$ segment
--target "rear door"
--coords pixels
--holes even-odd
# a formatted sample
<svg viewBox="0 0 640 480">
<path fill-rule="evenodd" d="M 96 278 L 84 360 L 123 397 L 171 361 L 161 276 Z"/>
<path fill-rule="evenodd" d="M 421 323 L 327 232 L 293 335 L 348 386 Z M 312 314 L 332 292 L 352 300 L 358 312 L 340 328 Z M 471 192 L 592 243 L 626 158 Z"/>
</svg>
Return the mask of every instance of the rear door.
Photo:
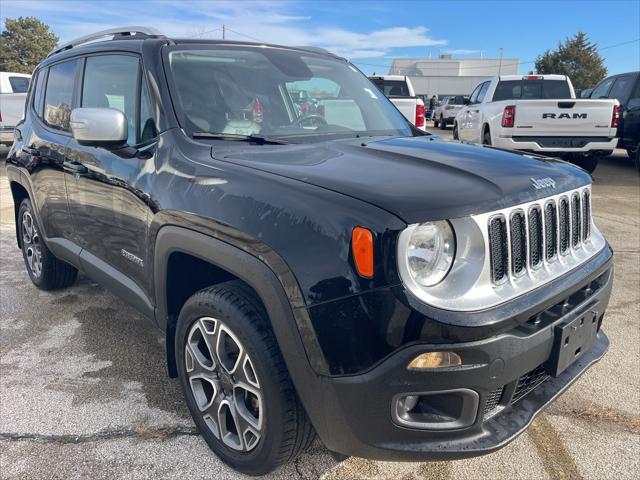
<svg viewBox="0 0 640 480">
<path fill-rule="evenodd" d="M 70 239 L 73 231 L 67 205 L 64 174 L 64 165 L 66 161 L 66 147 L 71 137 L 69 122 L 71 110 L 75 104 L 74 88 L 79 74 L 80 60 L 74 59 L 57 63 L 49 67 L 40 69 L 34 84 L 34 90 L 28 107 L 30 120 L 22 126 L 23 138 L 22 143 L 17 154 L 29 173 L 33 192 L 33 199 L 45 237 L 50 239 L 57 238 Z"/>
<path fill-rule="evenodd" d="M 118 278 L 121 282 L 127 277 L 144 287 L 145 273 L 151 266 L 147 260 L 147 224 L 151 199 L 145 192 L 145 171 L 154 169 L 154 147 L 137 148 L 151 141 L 155 136 L 155 127 L 149 123 L 150 115 L 149 100 L 146 82 L 142 82 L 140 60 L 136 54 L 110 54 L 90 55 L 85 60 L 79 106 L 85 107 L 118 109 L 126 115 L 129 129 L 128 144 L 136 148 L 115 150 L 81 145 L 72 138 L 68 146 L 68 156 L 73 165 L 67 171 L 66 181 L 70 212 L 73 220 L 75 237 L 83 249 L 81 259 L 86 268 L 100 268 L 98 274 Z"/>
</svg>

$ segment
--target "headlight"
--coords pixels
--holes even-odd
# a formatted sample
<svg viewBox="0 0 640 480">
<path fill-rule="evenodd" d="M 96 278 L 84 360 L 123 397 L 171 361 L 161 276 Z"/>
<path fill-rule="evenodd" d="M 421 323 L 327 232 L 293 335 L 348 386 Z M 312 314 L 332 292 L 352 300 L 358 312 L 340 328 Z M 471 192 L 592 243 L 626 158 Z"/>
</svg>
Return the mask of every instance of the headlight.
<svg viewBox="0 0 640 480">
<path fill-rule="evenodd" d="M 449 223 L 445 221 L 421 223 L 413 229 L 407 248 L 408 269 L 415 282 L 424 287 L 434 286 L 444 279 L 451 267 L 455 254 L 455 236 Z"/>
</svg>

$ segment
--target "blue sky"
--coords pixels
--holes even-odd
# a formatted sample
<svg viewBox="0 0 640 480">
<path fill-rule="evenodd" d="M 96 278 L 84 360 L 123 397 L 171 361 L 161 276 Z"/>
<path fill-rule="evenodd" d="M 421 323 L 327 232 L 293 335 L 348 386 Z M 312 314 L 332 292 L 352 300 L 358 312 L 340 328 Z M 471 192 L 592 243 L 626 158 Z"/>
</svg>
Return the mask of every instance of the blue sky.
<svg viewBox="0 0 640 480">
<path fill-rule="evenodd" d="M 154 26 L 169 35 L 184 37 L 220 38 L 222 23 L 229 27 L 228 39 L 255 40 L 293 45 L 311 45 L 322 46 L 351 59 L 366 73 L 386 73 L 393 57 L 436 57 L 439 53 L 450 52 L 456 57 L 473 57 L 498 58 L 500 48 L 504 48 L 504 58 L 518 58 L 521 62 L 520 71 L 524 73 L 531 69 L 536 56 L 581 29 L 600 47 L 610 74 L 640 69 L 640 0 L 600 1 L 392 1 L 317 1 L 271 0 L 252 1 L 148 0 L 108 0 L 96 2 L 77 0 L 2 0 L 0 15 L 2 19 L 26 15 L 36 16 L 49 25 L 63 41 L 101 29 L 124 25 L 145 25 Z"/>
</svg>

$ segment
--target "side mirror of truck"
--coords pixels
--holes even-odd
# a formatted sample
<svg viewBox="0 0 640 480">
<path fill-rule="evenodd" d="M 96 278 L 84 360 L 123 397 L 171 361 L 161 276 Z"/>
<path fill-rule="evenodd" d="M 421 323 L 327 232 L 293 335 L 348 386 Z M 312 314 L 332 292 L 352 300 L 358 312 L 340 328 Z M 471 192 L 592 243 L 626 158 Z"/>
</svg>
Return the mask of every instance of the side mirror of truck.
<svg viewBox="0 0 640 480">
<path fill-rule="evenodd" d="M 70 124 L 73 136 L 78 143 L 82 145 L 101 147 L 112 149 L 122 147 L 126 145 L 128 134 L 128 126 L 126 117 L 121 111 L 110 108 L 77 108 L 72 110 Z"/>
</svg>

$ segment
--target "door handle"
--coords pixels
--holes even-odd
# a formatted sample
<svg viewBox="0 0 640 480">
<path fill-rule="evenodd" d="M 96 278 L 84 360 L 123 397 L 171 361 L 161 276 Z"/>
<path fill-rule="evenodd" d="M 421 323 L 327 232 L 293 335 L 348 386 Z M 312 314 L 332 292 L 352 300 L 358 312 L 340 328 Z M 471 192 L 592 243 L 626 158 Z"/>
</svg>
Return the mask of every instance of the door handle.
<svg viewBox="0 0 640 480">
<path fill-rule="evenodd" d="M 37 148 L 29 146 L 22 146 L 21 151 L 29 155 L 36 156 L 40 156 L 40 152 Z"/>
<path fill-rule="evenodd" d="M 68 161 L 64 161 L 63 166 L 64 170 L 71 173 L 76 174 L 80 174 L 87 173 L 88 171 L 87 167 L 80 163 L 76 162 Z"/>
</svg>

